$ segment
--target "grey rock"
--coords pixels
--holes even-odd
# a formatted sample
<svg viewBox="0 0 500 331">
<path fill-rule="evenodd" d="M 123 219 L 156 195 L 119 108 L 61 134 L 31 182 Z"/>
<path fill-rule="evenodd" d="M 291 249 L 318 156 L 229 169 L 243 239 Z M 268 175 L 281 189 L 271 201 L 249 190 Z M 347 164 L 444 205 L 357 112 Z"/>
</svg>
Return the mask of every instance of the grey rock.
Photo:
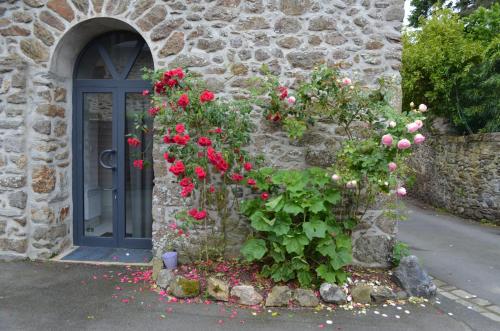
<svg viewBox="0 0 500 331">
<path fill-rule="evenodd" d="M 152 275 L 151 277 L 153 281 L 156 281 L 158 279 L 158 275 L 160 271 L 164 268 L 163 260 L 160 258 L 155 256 L 154 258 L 153 256 L 152 262 L 153 270 Z"/>
<path fill-rule="evenodd" d="M 163 289 L 167 289 L 175 278 L 175 276 L 172 270 L 168 269 L 161 269 L 158 273 L 156 282 L 159 287 Z"/>
<path fill-rule="evenodd" d="M 50 135 L 51 131 L 51 121 L 47 120 L 37 120 L 33 125 L 33 127 L 34 131 L 38 132 L 38 133 L 46 135 Z"/>
<path fill-rule="evenodd" d="M 303 289 L 299 288 L 294 290 L 293 294 L 293 298 L 295 302 L 297 302 L 300 306 L 305 307 L 316 307 L 319 303 L 320 302 L 318 298 L 312 290 L 308 289 Z"/>
<path fill-rule="evenodd" d="M 248 306 L 256 305 L 262 302 L 263 298 L 255 289 L 253 286 L 247 285 L 239 285 L 232 288 L 230 293 L 232 297 L 236 298 L 238 303 L 244 305 L 250 305 Z"/>
<path fill-rule="evenodd" d="M 171 62 L 170 66 L 173 67 L 184 67 L 182 68 L 191 67 L 203 67 L 208 65 L 209 63 L 206 59 L 200 56 L 195 55 L 191 54 L 180 54 Z"/>
<path fill-rule="evenodd" d="M 373 267 L 390 267 L 390 257 L 394 243 L 394 238 L 387 235 L 372 235 L 368 233 L 362 235 L 354 241 L 353 250 L 353 257 L 362 264 Z"/>
<path fill-rule="evenodd" d="M 172 295 L 178 298 L 189 298 L 198 296 L 200 292 L 200 284 L 198 280 L 190 280 L 186 278 L 178 275 L 175 279 L 170 282 L 169 289 Z"/>
<path fill-rule="evenodd" d="M 325 53 L 321 51 L 314 51 L 302 52 L 296 51 L 298 52 L 290 52 L 286 57 L 287 59 L 293 67 L 304 69 L 311 69 L 315 66 L 321 64 L 325 62 Z"/>
<path fill-rule="evenodd" d="M 211 277 L 207 279 L 207 291 L 209 295 L 209 296 L 218 301 L 228 301 L 230 292 L 229 289 L 229 284 L 226 282 L 216 278 L 212 277 Z"/>
<path fill-rule="evenodd" d="M 369 285 L 363 284 L 355 286 L 351 291 L 352 299 L 355 302 L 360 303 L 367 304 L 371 302 L 371 297 L 372 287 Z"/>
<path fill-rule="evenodd" d="M 292 298 L 292 291 L 287 287 L 289 286 L 274 286 L 267 296 L 265 304 L 268 307 L 277 307 L 288 306 L 289 303 Z"/>
<path fill-rule="evenodd" d="M 338 304 L 342 304 L 346 302 L 347 298 L 346 294 L 345 293 L 341 288 L 334 284 L 328 283 L 323 283 L 320 287 L 320 294 L 321 298 L 324 302 Z"/>
<path fill-rule="evenodd" d="M 396 295 L 390 287 L 386 286 L 379 286 L 372 289 L 371 296 L 372 300 L 376 303 L 382 303 L 388 300 L 391 300 L 396 299 Z"/>
<path fill-rule="evenodd" d="M 279 33 L 295 33 L 299 31 L 302 27 L 301 23 L 298 19 L 291 17 L 284 17 L 275 22 L 274 29 L 274 30 Z"/>
<path fill-rule="evenodd" d="M 430 278 L 426 271 L 421 267 L 416 256 L 413 255 L 402 258 L 399 265 L 393 272 L 393 279 L 400 287 L 406 291 L 408 295 L 428 298 L 435 296 L 437 288 Z"/>
<path fill-rule="evenodd" d="M 9 194 L 8 198 L 10 206 L 15 207 L 20 209 L 24 209 L 26 207 L 27 195 L 24 191 L 19 191 Z"/>
</svg>

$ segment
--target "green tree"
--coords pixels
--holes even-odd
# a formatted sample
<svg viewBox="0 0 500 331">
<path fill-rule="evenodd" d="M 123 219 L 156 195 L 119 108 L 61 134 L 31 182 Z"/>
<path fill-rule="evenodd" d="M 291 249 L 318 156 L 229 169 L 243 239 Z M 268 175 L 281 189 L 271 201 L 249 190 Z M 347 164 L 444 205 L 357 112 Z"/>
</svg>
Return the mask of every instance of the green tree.
<svg viewBox="0 0 500 331">
<path fill-rule="evenodd" d="M 500 4 L 495 4 L 489 9 L 480 8 L 464 19 L 450 9 L 438 9 L 426 20 L 422 20 L 421 30 L 406 32 L 403 38 L 402 74 L 403 82 L 403 108 L 408 110 L 410 102 L 425 103 L 429 105 L 434 115 L 449 118 L 460 132 L 498 131 L 499 111 L 498 91 L 500 91 L 500 39 L 499 35 L 500 23 Z"/>
<path fill-rule="evenodd" d="M 409 25 L 413 27 L 419 27 L 420 25 L 419 21 L 421 17 L 423 18 L 427 18 L 431 16 L 433 11 L 433 6 L 440 6 L 441 3 L 447 3 L 443 6 L 446 8 L 451 8 L 462 16 L 466 16 L 470 14 L 480 7 L 489 8 L 493 5 L 499 1 L 497 0 L 465 0 L 451 1 L 429 0 L 411 0 L 411 4 L 414 8 L 409 18 Z"/>
</svg>

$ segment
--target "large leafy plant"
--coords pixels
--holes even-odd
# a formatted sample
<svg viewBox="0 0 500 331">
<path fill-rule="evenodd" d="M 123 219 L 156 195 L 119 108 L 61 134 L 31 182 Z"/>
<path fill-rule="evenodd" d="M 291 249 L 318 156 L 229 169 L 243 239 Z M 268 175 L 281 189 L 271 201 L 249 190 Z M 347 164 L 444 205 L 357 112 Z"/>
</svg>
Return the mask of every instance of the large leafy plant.
<svg viewBox="0 0 500 331">
<path fill-rule="evenodd" d="M 243 213 L 249 217 L 251 226 L 256 236 L 246 242 L 241 251 L 244 257 L 249 261 L 259 261 L 265 263 L 261 273 L 277 282 L 297 279 L 302 286 L 309 286 L 318 280 L 343 283 L 347 275 L 343 268 L 351 262 L 351 241 L 348 232 L 355 223 L 349 220 L 342 220 L 335 217 L 332 210 L 342 199 L 338 186 L 332 182 L 327 171 L 319 168 L 312 168 L 305 170 L 277 170 L 269 168 L 264 168 L 254 174 L 259 189 L 265 191 L 261 197 L 245 201 L 242 207 Z M 268 193 L 272 193 L 272 199 L 267 199 Z"/>
</svg>

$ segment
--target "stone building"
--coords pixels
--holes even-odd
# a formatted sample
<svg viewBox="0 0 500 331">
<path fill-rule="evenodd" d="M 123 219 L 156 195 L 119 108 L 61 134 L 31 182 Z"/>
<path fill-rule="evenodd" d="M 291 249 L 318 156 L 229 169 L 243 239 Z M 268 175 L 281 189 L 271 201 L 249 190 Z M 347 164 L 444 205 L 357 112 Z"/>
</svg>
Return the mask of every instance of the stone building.
<svg viewBox="0 0 500 331">
<path fill-rule="evenodd" d="M 160 239 L 171 210 L 180 205 L 169 191 L 172 180 L 161 166 L 139 175 L 130 170 L 130 160 L 124 137 L 131 114 L 148 106 L 140 93 L 148 84 L 140 80 L 140 67 L 187 67 L 204 75 L 214 92 L 234 95 L 245 86 L 245 78 L 259 74 L 259 68 L 265 63 L 290 86 L 307 75 L 314 66 L 321 63 L 338 64 L 349 76 L 371 85 L 378 76 L 399 77 L 401 25 L 404 13 L 402 0 L 47 0 L 2 0 L 0 7 L 0 258 L 49 258 L 77 245 L 149 248 Z M 330 150 L 339 144 L 335 125 L 323 125 L 298 145 L 291 145 L 281 132 L 260 127 L 254 136 L 255 145 L 270 156 L 270 162 L 285 166 L 324 165 L 332 162 Z"/>
</svg>

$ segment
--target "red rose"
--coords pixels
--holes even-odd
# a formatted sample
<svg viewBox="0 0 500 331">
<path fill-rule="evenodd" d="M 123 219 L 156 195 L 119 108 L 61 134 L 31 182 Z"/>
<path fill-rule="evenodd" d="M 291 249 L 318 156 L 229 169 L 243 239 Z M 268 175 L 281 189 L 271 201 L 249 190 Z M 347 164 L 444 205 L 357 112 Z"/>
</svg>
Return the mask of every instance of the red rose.
<svg viewBox="0 0 500 331">
<path fill-rule="evenodd" d="M 129 145 L 129 146 L 133 147 L 137 147 L 141 144 L 140 140 L 136 139 L 138 138 L 131 137 L 127 139 L 127 141 Z"/>
<path fill-rule="evenodd" d="M 188 177 L 185 177 L 179 182 L 180 186 L 185 187 L 190 186 L 188 185 L 192 184 L 192 179 Z"/>
<path fill-rule="evenodd" d="M 142 93 L 143 96 L 148 96 L 150 92 L 148 91 L 150 90 L 143 90 Z"/>
<path fill-rule="evenodd" d="M 175 135 L 172 140 L 177 144 L 180 145 L 186 145 L 189 140 L 190 140 L 190 136 L 188 135 Z"/>
<path fill-rule="evenodd" d="M 181 192 L 181 196 L 184 197 L 188 197 L 194 189 L 195 187 L 193 183 L 190 183 L 190 184 L 184 187 L 183 188 Z"/>
<path fill-rule="evenodd" d="M 269 194 L 267 192 L 263 192 L 261 195 L 262 200 L 264 200 L 264 201 L 268 199 L 269 198 Z"/>
<path fill-rule="evenodd" d="M 206 90 L 202 92 L 200 96 L 200 102 L 203 103 L 213 101 L 215 98 L 215 96 L 213 92 Z"/>
<path fill-rule="evenodd" d="M 247 184 L 251 186 L 252 186 L 256 185 L 256 181 L 254 179 L 250 178 L 247 180 Z"/>
<path fill-rule="evenodd" d="M 175 156 L 171 155 L 169 155 L 167 161 L 168 163 L 172 163 L 176 160 Z"/>
<path fill-rule="evenodd" d="M 170 156 L 169 156 L 168 152 L 166 152 L 163 154 L 163 158 L 167 161 L 168 160 Z"/>
<path fill-rule="evenodd" d="M 159 81 L 154 84 L 154 86 L 155 92 L 159 94 L 165 92 L 165 84 L 161 81 Z"/>
<path fill-rule="evenodd" d="M 214 188 L 213 183 L 209 188 L 209 192 L 212 193 L 216 192 L 215 191 L 215 186 Z"/>
<path fill-rule="evenodd" d="M 244 169 L 247 171 L 251 171 L 252 167 L 252 164 L 250 162 L 246 162 L 245 164 L 244 162 Z"/>
<path fill-rule="evenodd" d="M 178 100 L 177 104 L 179 104 L 177 105 L 183 108 L 186 108 L 189 103 L 189 98 L 187 94 L 182 94 Z"/>
<path fill-rule="evenodd" d="M 133 162 L 133 166 L 140 169 L 141 170 L 143 169 L 144 165 L 144 161 L 142 160 L 134 160 Z"/>
<path fill-rule="evenodd" d="M 204 169 L 202 167 L 198 166 L 194 170 L 196 174 L 200 180 L 202 180 L 206 178 L 206 173 Z"/>
<path fill-rule="evenodd" d="M 233 180 L 237 182 L 239 182 L 243 180 L 244 178 L 241 174 L 237 173 L 233 173 L 231 177 L 232 179 Z"/>
<path fill-rule="evenodd" d="M 175 87 L 178 83 L 178 81 L 174 79 L 167 79 L 165 83 L 171 88 Z"/>
<path fill-rule="evenodd" d="M 281 100 L 285 99 L 288 95 L 288 91 L 286 87 L 282 86 L 281 85 L 278 89 L 280 93 L 280 98 Z"/>
<path fill-rule="evenodd" d="M 173 173 L 176 176 L 178 176 L 184 173 L 185 171 L 185 167 L 182 161 L 180 160 L 176 161 L 175 161 L 173 165 L 169 168 L 169 171 Z"/>
<path fill-rule="evenodd" d="M 167 144 L 172 142 L 172 139 L 167 135 L 166 134 L 163 138 L 164 143 L 165 143 Z"/>
<path fill-rule="evenodd" d="M 180 123 L 182 124 L 177 124 L 175 127 L 176 132 L 180 134 L 183 133 L 184 133 L 185 129 L 185 128 L 184 124 Z"/>
<path fill-rule="evenodd" d="M 158 113 L 160 110 L 160 108 L 158 107 L 153 107 L 148 110 L 149 114 L 151 117 L 155 117 Z"/>
<path fill-rule="evenodd" d="M 205 146 L 211 146 L 212 142 L 211 141 L 208 137 L 200 137 L 198 140 L 198 144 L 201 146 L 207 147 Z"/>
<path fill-rule="evenodd" d="M 205 218 L 207 214 L 205 210 L 199 211 L 195 208 L 189 210 L 188 214 L 192 217 L 196 219 L 197 220 L 201 220 Z"/>
</svg>

